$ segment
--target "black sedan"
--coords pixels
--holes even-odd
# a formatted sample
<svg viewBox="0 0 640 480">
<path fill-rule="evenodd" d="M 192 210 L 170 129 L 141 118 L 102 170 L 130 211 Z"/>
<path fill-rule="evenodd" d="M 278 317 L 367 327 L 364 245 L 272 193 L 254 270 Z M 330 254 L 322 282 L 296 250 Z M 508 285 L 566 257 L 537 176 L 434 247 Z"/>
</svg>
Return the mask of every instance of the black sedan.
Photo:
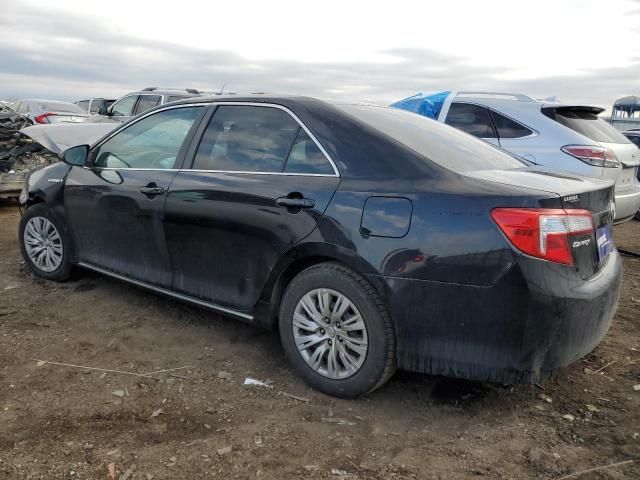
<svg viewBox="0 0 640 480">
<path fill-rule="evenodd" d="M 414 114 L 390 108 L 344 102 L 329 103 L 308 97 L 259 97 L 191 99 L 152 110 L 124 124 L 91 146 L 81 145 L 65 151 L 63 162 L 32 173 L 21 197 L 24 210 L 19 233 L 26 265 L 38 276 L 55 281 L 65 281 L 77 265 L 258 325 L 277 329 L 292 367 L 312 386 L 331 395 L 351 397 L 370 392 L 385 383 L 397 369 L 500 382 L 538 382 L 592 350 L 607 332 L 616 308 L 621 279 L 621 261 L 610 236 L 614 211 L 612 183 L 531 169 L 515 157 L 455 129 Z"/>
</svg>

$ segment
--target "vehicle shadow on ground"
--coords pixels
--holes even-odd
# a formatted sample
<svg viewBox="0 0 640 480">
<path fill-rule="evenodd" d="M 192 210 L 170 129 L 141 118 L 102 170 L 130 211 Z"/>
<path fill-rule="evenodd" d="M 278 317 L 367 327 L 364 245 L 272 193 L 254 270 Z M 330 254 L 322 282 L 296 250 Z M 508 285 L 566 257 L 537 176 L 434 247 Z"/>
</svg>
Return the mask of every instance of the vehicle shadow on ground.
<svg viewBox="0 0 640 480">
<path fill-rule="evenodd" d="M 72 294 L 97 293 L 108 297 L 150 306 L 149 315 L 162 316 L 160 324 L 168 328 L 193 329 L 193 335 L 204 339 L 208 345 L 226 345 L 228 349 L 245 352 L 251 359 L 250 364 L 258 374 L 267 363 L 274 372 L 280 372 L 281 378 L 270 378 L 293 387 L 300 392 L 312 392 L 295 374 L 288 364 L 283 352 L 277 332 L 251 325 L 232 318 L 221 316 L 214 312 L 154 293 L 138 287 L 134 287 L 91 271 L 78 268 L 74 272 L 71 280 L 63 284 L 53 284 L 69 290 Z M 468 407 L 484 403 L 488 397 L 498 395 L 506 389 L 501 385 L 448 378 L 398 370 L 389 383 L 377 391 L 364 397 L 373 402 L 401 401 L 420 402 L 434 406 L 453 407 Z M 32 280 L 43 285 L 52 285 L 51 283 L 27 274 Z"/>
</svg>

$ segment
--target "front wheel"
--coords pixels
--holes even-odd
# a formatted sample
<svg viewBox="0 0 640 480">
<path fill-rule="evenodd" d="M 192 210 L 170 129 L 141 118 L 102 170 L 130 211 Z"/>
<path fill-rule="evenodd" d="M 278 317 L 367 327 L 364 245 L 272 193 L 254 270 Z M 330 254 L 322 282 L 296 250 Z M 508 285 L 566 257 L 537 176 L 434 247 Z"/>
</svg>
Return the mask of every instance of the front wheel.
<svg viewBox="0 0 640 480">
<path fill-rule="evenodd" d="M 29 269 L 38 276 L 49 280 L 60 281 L 67 280 L 70 276 L 72 265 L 70 257 L 70 244 L 65 235 L 61 224 L 45 204 L 36 204 L 26 210 L 21 219 L 19 230 L 20 242 L 22 255 Z"/>
<path fill-rule="evenodd" d="M 368 393 L 383 385 L 395 372 L 395 337 L 392 323 L 380 297 L 364 277 L 344 266 L 333 263 L 323 263 L 306 269 L 293 279 L 285 291 L 281 304 L 279 320 L 280 335 L 285 352 L 293 367 L 302 378 L 313 387 L 330 395 L 348 398 Z"/>
</svg>

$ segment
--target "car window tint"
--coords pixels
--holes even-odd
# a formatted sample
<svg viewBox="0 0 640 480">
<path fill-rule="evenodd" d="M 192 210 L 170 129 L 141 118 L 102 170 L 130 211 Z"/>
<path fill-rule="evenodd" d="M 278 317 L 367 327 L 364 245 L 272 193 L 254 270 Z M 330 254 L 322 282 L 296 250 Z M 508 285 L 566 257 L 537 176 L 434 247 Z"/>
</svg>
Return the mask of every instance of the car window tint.
<svg viewBox="0 0 640 480">
<path fill-rule="evenodd" d="M 111 112 L 112 116 L 131 116 L 133 108 L 138 97 L 137 95 L 132 95 L 123 98 L 120 100 L 114 103 Z"/>
<path fill-rule="evenodd" d="M 509 139 L 525 137 L 531 135 L 533 131 L 511 119 L 495 111 L 491 111 L 494 122 L 499 138 Z"/>
<path fill-rule="evenodd" d="M 120 131 L 100 146 L 96 154 L 94 166 L 105 168 L 140 168 L 163 169 L 173 168 L 177 156 L 186 136 L 200 112 L 202 107 L 187 107 L 162 111 L 152 114 Z"/>
<path fill-rule="evenodd" d="M 489 112 L 487 108 L 476 105 L 464 103 L 453 103 L 450 108 L 446 118 L 445 123 L 480 138 L 496 138 L 494 133 Z"/>
<path fill-rule="evenodd" d="M 219 106 L 205 131 L 197 152 L 193 168 L 203 170 L 241 171 L 252 172 L 281 172 L 299 127 L 298 123 L 287 113 L 277 108 L 249 106 Z"/>
<path fill-rule="evenodd" d="M 328 160 L 316 144 L 309 136 L 304 129 L 300 128 L 290 153 L 288 157 L 284 171 L 291 173 L 318 174 L 334 174 L 334 170 Z"/>
<path fill-rule="evenodd" d="M 84 100 L 86 101 L 82 101 L 78 102 L 78 106 L 84 110 L 87 111 L 89 106 L 89 100 Z"/>
<path fill-rule="evenodd" d="M 600 118 L 592 111 L 578 107 L 562 107 L 552 108 L 548 107 L 542 109 L 543 114 L 561 124 L 590 139 L 598 142 L 613 143 L 629 143 L 626 137 L 620 132 Z"/>
<path fill-rule="evenodd" d="M 335 105 L 341 110 L 390 137 L 421 155 L 427 160 L 433 161 L 453 171 L 460 172 L 494 169 L 510 169 L 525 167 L 526 163 L 485 141 L 474 138 L 454 128 L 449 127 L 435 120 L 411 112 L 389 107 L 380 107 L 365 105 Z"/>
<path fill-rule="evenodd" d="M 138 103 L 135 110 L 136 115 L 144 112 L 160 104 L 161 99 L 161 95 L 141 95 Z"/>
</svg>

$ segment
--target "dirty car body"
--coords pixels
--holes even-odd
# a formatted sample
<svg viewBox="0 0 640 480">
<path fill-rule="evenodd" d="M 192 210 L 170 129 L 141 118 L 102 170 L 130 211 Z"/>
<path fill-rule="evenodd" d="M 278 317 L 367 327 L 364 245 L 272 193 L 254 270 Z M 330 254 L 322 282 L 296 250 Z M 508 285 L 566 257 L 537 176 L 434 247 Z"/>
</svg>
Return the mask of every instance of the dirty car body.
<svg viewBox="0 0 640 480">
<path fill-rule="evenodd" d="M 539 382 L 592 350 L 607 332 L 617 304 L 622 265 L 611 239 L 613 183 L 530 168 L 504 152 L 453 128 L 410 113 L 384 107 L 326 102 L 306 97 L 259 97 L 191 99 L 152 110 L 121 126 L 91 148 L 79 167 L 61 163 L 34 173 L 22 195 L 26 223 L 37 209 L 56 225 L 65 245 L 65 261 L 265 327 L 279 326 L 283 344 L 295 369 L 312 385 L 334 395 L 353 396 L 378 387 L 387 377 L 366 368 L 384 344 L 386 362 L 405 370 L 499 382 Z M 303 309 L 293 312 L 294 337 L 300 350 L 308 337 L 326 347 L 328 367 L 323 369 L 288 347 L 288 302 L 297 303 L 296 288 L 315 283 L 318 303 L 299 307 L 338 310 L 338 305 L 322 305 L 321 295 L 345 294 L 360 312 L 364 333 L 356 340 L 369 345 L 361 368 L 340 355 L 337 366 L 347 371 L 343 378 L 330 378 L 334 333 L 333 314 L 324 329 L 315 316 L 302 320 Z M 175 145 L 150 145 L 153 129 L 170 127 L 181 132 Z M 372 297 L 386 327 L 381 341 L 366 299 Z M 341 284 L 321 275 L 322 268 L 349 277 Z M 324 351 L 317 347 L 312 360 L 322 364 Z M 281 120 L 282 130 L 272 130 Z M 44 277 L 57 279 L 55 271 Z"/>
</svg>

